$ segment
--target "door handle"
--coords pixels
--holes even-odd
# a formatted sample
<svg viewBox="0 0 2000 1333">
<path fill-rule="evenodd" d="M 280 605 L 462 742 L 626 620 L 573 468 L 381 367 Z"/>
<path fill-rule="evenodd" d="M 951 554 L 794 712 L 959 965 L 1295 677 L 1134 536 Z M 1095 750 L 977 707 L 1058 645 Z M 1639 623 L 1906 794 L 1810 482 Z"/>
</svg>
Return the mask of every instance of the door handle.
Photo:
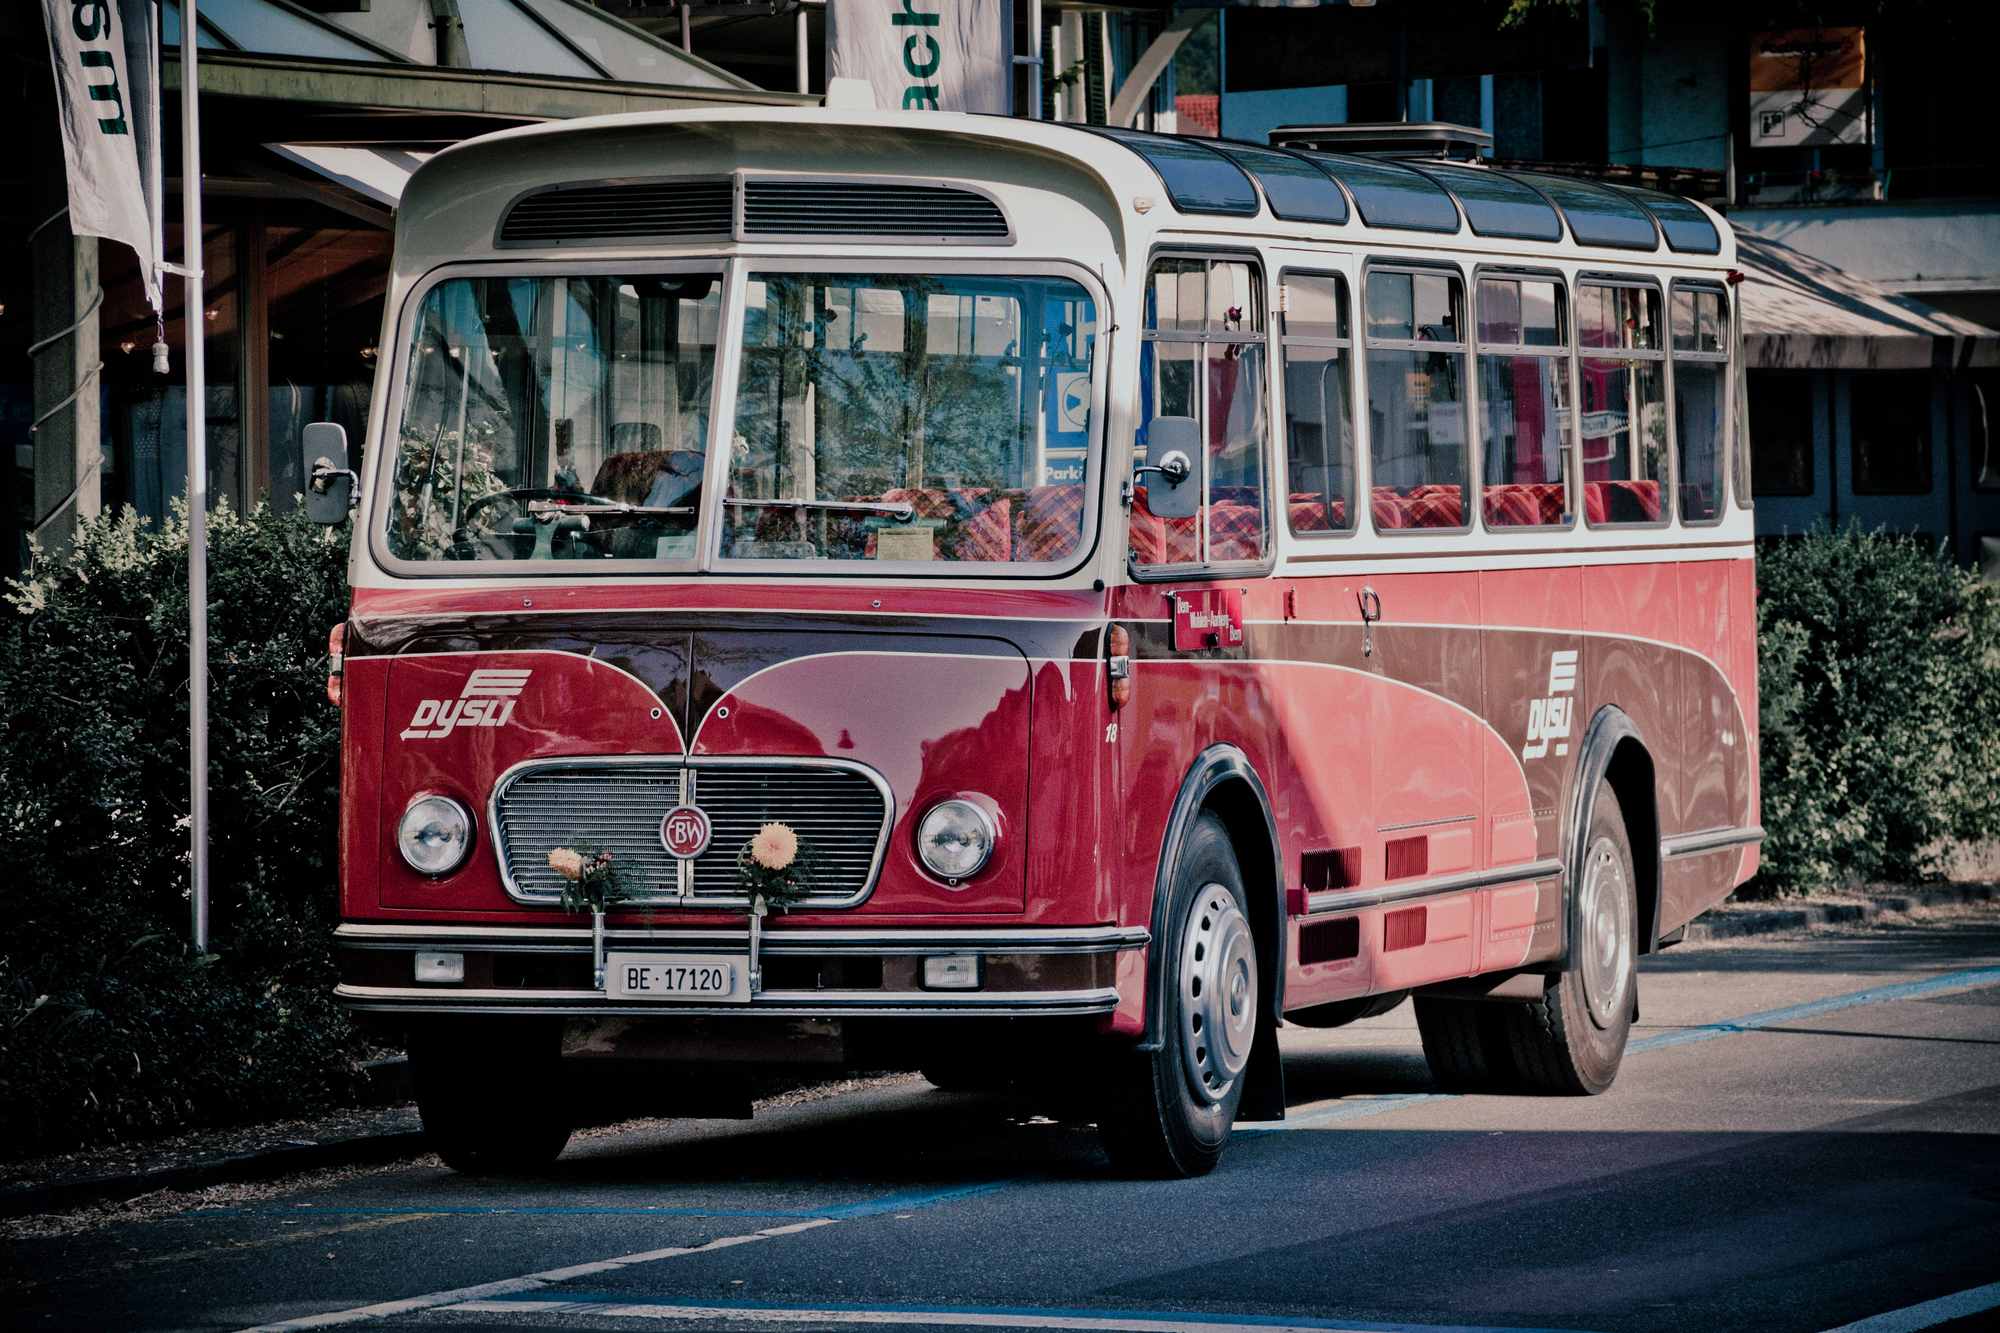
<svg viewBox="0 0 2000 1333">
<path fill-rule="evenodd" d="M 1372 587 L 1364 586 L 1357 596 L 1364 627 L 1364 657 L 1372 656 L 1372 624 L 1380 621 L 1382 614 L 1379 596 Z"/>
</svg>

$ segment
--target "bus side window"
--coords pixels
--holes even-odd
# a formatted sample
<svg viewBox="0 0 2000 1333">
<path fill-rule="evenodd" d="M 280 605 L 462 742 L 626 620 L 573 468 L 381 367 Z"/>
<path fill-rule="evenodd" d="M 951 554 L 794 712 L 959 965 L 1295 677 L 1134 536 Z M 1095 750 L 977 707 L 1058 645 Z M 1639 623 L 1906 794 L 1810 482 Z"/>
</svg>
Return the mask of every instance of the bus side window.
<svg viewBox="0 0 2000 1333">
<path fill-rule="evenodd" d="M 1355 524 L 1355 451 L 1350 412 L 1350 334 L 1347 280 L 1341 275 L 1289 271 L 1282 276 L 1280 311 L 1286 428 L 1286 491 L 1290 527 L 1295 535 L 1353 531 Z"/>
<path fill-rule="evenodd" d="M 1564 288 L 1559 278 L 1481 277 L 1477 283 L 1478 371 L 1482 450 L 1482 510 L 1488 527 L 1561 526 L 1573 516 L 1568 489 L 1568 444 L 1572 415 L 1568 322 Z"/>
<path fill-rule="evenodd" d="M 1723 462 L 1727 446 L 1729 345 L 1730 322 L 1726 296 L 1721 289 L 1675 283 L 1672 293 L 1670 315 L 1680 514 L 1683 523 L 1712 523 L 1722 516 Z"/>
<path fill-rule="evenodd" d="M 1270 543 L 1264 471 L 1268 412 L 1265 395 L 1266 345 L 1261 270 L 1252 261 L 1170 256 L 1156 261 L 1149 277 L 1141 352 L 1141 424 L 1135 444 L 1134 467 L 1147 464 L 1149 424 L 1157 417 L 1181 417 L 1198 422 L 1202 495 L 1201 512 L 1190 518 L 1161 517 L 1148 504 L 1148 474 L 1135 475 L 1129 537 L 1130 558 L 1136 566 L 1240 563 L 1264 559 Z"/>
<path fill-rule="evenodd" d="M 1377 529 L 1449 528 L 1462 530 L 1470 526 L 1466 490 L 1469 474 L 1463 280 L 1456 271 L 1372 269 L 1366 277 L 1366 357 L 1371 459 L 1371 509 Z"/>
<path fill-rule="evenodd" d="M 1665 352 L 1661 335 L 1660 294 L 1655 287 L 1634 284 L 1586 283 L 1577 289 L 1578 333 L 1581 356 L 1581 466 L 1586 520 L 1591 526 L 1654 523 L 1666 517 L 1662 493 L 1668 474 Z"/>
</svg>

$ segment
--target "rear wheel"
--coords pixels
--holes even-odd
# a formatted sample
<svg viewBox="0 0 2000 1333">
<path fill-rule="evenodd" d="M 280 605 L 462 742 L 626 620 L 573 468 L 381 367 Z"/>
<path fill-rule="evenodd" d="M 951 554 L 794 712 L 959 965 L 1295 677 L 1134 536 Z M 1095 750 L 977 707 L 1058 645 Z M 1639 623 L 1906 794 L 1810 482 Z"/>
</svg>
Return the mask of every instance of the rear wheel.
<svg viewBox="0 0 2000 1333">
<path fill-rule="evenodd" d="M 1162 1048 L 1154 1052 L 1121 1051 L 1099 1065 L 1098 1118 L 1100 1138 L 1114 1165 L 1126 1173 L 1157 1178 L 1183 1178 L 1207 1174 L 1219 1159 L 1234 1121 L 1257 1028 L 1259 997 L 1257 958 L 1240 869 L 1225 827 L 1213 813 L 1203 813 L 1191 828 L 1175 871 L 1166 938 L 1156 942 L 1169 967 L 1167 1008 L 1160 1016 Z"/>
<path fill-rule="evenodd" d="M 1425 1057 L 1439 1089 L 1461 1093 L 1509 1091 L 1515 1083 L 1508 1031 L 1506 1005 L 1496 1002 L 1417 996 L 1413 1001 Z"/>
<path fill-rule="evenodd" d="M 560 1026 L 542 1022 L 484 1023 L 460 1021 L 427 1025 L 411 1032 L 409 1058 L 413 1088 L 429 1144 L 452 1170 L 466 1174 L 494 1174 L 535 1170 L 556 1161 L 570 1137 L 573 1122 L 559 1080 Z"/>
<path fill-rule="evenodd" d="M 1608 1089 L 1617 1075 L 1637 1005 L 1636 967 L 1637 899 L 1633 857 L 1617 796 L 1607 781 L 1601 783 L 1594 800 L 1577 882 L 1573 936 L 1566 969 L 1550 979 L 1540 1000 L 1504 1007 L 1509 1051 L 1519 1086 L 1525 1091 L 1564 1095 L 1596 1095 Z"/>
</svg>

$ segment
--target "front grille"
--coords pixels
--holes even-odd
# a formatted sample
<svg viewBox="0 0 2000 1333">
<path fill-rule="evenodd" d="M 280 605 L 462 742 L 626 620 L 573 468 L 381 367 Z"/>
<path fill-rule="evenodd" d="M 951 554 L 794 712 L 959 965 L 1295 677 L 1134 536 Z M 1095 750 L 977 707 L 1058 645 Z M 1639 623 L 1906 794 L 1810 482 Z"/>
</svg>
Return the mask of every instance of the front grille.
<svg viewBox="0 0 2000 1333">
<path fill-rule="evenodd" d="M 602 847 L 628 868 L 644 902 L 729 905 L 744 901 L 734 858 L 765 822 L 784 822 L 819 854 L 821 880 L 810 901 L 819 905 L 852 905 L 867 894 L 879 862 L 893 811 L 884 786 L 856 767 L 797 763 L 698 765 L 689 770 L 669 760 L 632 764 L 581 763 L 537 765 L 506 781 L 493 802 L 494 832 L 514 897 L 531 902 L 558 902 L 563 882 L 545 862 L 550 849 L 582 841 Z M 693 774 L 693 801 L 709 815 L 714 831 L 709 848 L 694 862 L 689 895 L 683 898 L 678 861 L 667 854 L 658 837 L 661 820 L 680 801 L 684 774 Z"/>
<path fill-rule="evenodd" d="M 992 200 L 971 191 L 943 187 L 893 184 L 750 180 L 745 187 L 744 227 L 746 234 L 944 237 L 1002 241 L 1010 235 L 1006 216 Z"/>
<path fill-rule="evenodd" d="M 728 179 L 611 185 L 545 191 L 520 199 L 506 215 L 499 238 L 503 244 L 539 244 L 675 236 L 728 236 L 732 230 L 733 186 Z"/>
</svg>

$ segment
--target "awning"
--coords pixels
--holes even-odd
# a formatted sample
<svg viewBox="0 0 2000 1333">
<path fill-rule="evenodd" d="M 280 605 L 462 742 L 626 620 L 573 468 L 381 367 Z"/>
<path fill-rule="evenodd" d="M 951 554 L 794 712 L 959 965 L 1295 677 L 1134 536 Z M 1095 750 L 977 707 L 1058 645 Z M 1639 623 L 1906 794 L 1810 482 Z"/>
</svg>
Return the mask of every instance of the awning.
<svg viewBox="0 0 2000 1333">
<path fill-rule="evenodd" d="M 1746 277 L 1739 290 L 1745 330 L 1747 364 L 1754 369 L 1936 369 L 2000 365 L 2000 333 L 1925 305 L 1781 244 L 1741 230 L 1736 232 L 1739 266 Z"/>
<path fill-rule="evenodd" d="M 357 146 L 271 143 L 263 146 L 273 153 L 393 210 L 408 180 L 415 170 L 433 155 L 428 152 Z"/>
</svg>

